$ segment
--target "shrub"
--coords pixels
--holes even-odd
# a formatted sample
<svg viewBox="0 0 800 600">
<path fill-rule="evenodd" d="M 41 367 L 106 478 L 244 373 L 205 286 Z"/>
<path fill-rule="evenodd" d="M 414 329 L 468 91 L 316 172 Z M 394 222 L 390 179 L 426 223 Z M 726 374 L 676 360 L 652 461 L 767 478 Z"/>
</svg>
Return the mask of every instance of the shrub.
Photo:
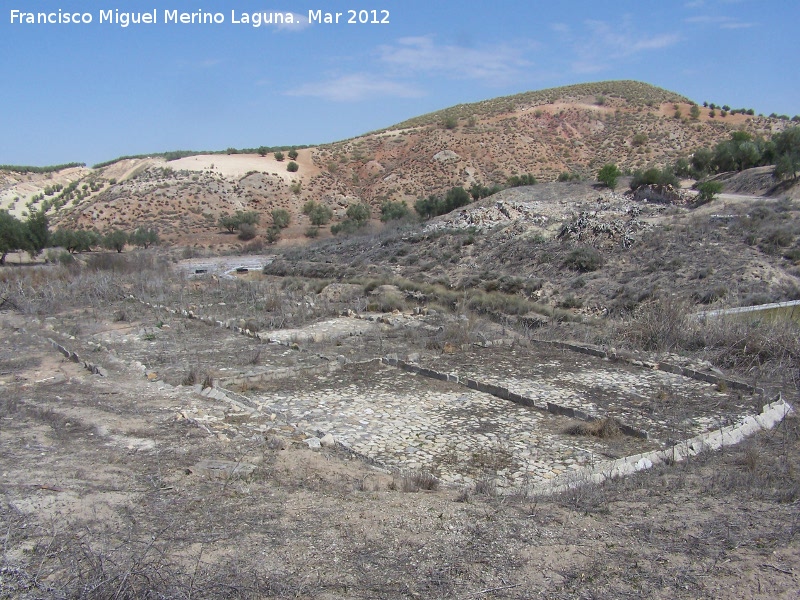
<svg viewBox="0 0 800 600">
<path fill-rule="evenodd" d="M 613 190 L 616 187 L 618 178 L 622 175 L 616 164 L 610 163 L 603 166 L 599 171 L 597 176 L 597 180 Z"/>
<path fill-rule="evenodd" d="M 697 187 L 699 193 L 697 197 L 697 202 L 700 204 L 704 204 L 712 201 L 722 190 L 722 183 L 717 181 L 706 181 L 699 184 Z"/>
<path fill-rule="evenodd" d="M 530 174 L 526 174 L 520 176 L 516 175 L 512 176 L 507 179 L 507 185 L 510 187 L 517 187 L 535 185 L 537 182 L 536 178 Z"/>
<path fill-rule="evenodd" d="M 333 215 L 332 211 L 328 206 L 317 203 L 312 200 L 310 200 L 303 205 L 303 213 L 309 217 L 311 224 L 317 228 L 330 222 Z"/>
<path fill-rule="evenodd" d="M 290 172 L 296 172 L 299 170 L 299 166 L 296 162 L 292 161 L 290 161 L 287 165 L 287 171 Z"/>
<path fill-rule="evenodd" d="M 283 209 L 274 209 L 271 214 L 273 222 L 273 227 L 279 230 L 284 229 L 289 226 L 291 219 L 290 214 L 287 210 Z"/>
<path fill-rule="evenodd" d="M 581 272 L 588 272 L 595 271 L 601 268 L 603 263 L 602 257 L 596 249 L 588 246 L 573 249 L 565 260 L 565 266 L 574 270 Z"/>
<path fill-rule="evenodd" d="M 281 232 L 280 228 L 274 226 L 267 229 L 265 236 L 267 243 L 272 244 L 276 243 L 279 240 Z"/>
<path fill-rule="evenodd" d="M 284 160 L 284 155 L 282 152 L 278 151 L 279 152 L 275 152 L 274 155 L 275 160 L 279 161 L 279 162 Z"/>
<path fill-rule="evenodd" d="M 633 191 L 644 185 L 655 185 L 664 186 L 669 185 L 674 187 L 678 187 L 679 183 L 671 168 L 667 167 L 660 169 L 654 167 L 643 171 L 639 170 L 635 171 L 630 183 L 630 187 Z"/>
<path fill-rule="evenodd" d="M 297 159 L 299 155 L 298 151 L 295 149 L 293 149 L 288 152 L 288 158 L 293 161 Z"/>
<path fill-rule="evenodd" d="M 252 224 L 248 223 L 242 223 L 239 227 L 238 237 L 240 240 L 247 241 L 251 240 L 256 237 L 256 226 Z"/>
<path fill-rule="evenodd" d="M 411 212 L 406 202 L 387 201 L 381 204 L 381 213 L 380 220 L 383 222 L 387 222 L 391 220 L 397 220 L 406 218 L 410 216 Z"/>
</svg>

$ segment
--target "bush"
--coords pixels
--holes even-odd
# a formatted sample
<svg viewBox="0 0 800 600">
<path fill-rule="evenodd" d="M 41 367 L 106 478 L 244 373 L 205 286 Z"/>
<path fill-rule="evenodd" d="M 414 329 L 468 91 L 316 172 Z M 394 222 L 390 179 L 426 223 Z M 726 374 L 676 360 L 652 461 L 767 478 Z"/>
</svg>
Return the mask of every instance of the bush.
<svg viewBox="0 0 800 600">
<path fill-rule="evenodd" d="M 616 187 L 618 179 L 622 174 L 617 165 L 610 163 L 603 166 L 599 171 L 597 177 L 598 181 L 603 184 L 612 189 Z"/>
<path fill-rule="evenodd" d="M 293 149 L 288 152 L 288 158 L 293 161 L 297 159 L 299 155 L 298 151 L 294 149 Z"/>
<path fill-rule="evenodd" d="M 679 187 L 679 183 L 671 168 L 667 167 L 660 169 L 654 167 L 643 171 L 639 170 L 635 171 L 630 183 L 630 187 L 633 191 L 644 185 L 651 185 Z"/>
<path fill-rule="evenodd" d="M 247 241 L 251 240 L 256 237 L 257 232 L 255 225 L 248 223 L 242 223 L 239 227 L 238 237 L 240 240 Z"/>
<path fill-rule="evenodd" d="M 279 152 L 275 152 L 274 155 L 275 160 L 279 161 L 280 162 L 284 160 L 284 155 L 282 152 L 278 151 Z"/>
<path fill-rule="evenodd" d="M 565 261 L 565 266 L 571 269 L 581 272 L 588 272 L 595 271 L 601 268 L 603 264 L 603 259 L 599 252 L 592 247 L 582 247 L 576 248 L 570 252 Z"/>
<path fill-rule="evenodd" d="M 272 244 L 276 243 L 279 240 L 281 232 L 280 228 L 274 226 L 267 229 L 265 236 L 267 243 Z"/>
<path fill-rule="evenodd" d="M 528 186 L 535 185 L 537 182 L 536 178 L 530 174 L 526 174 L 521 176 L 515 175 L 508 178 L 507 183 L 508 187 L 515 187 Z"/>
<path fill-rule="evenodd" d="M 327 224 L 331 220 L 333 213 L 329 207 L 325 205 L 319 204 L 312 200 L 310 200 L 303 205 L 303 214 L 307 215 L 312 225 L 318 228 L 323 225 Z"/>
<path fill-rule="evenodd" d="M 380 220 L 383 222 L 387 222 L 391 220 L 397 220 L 407 218 L 412 214 L 406 202 L 387 201 L 381 204 L 381 213 Z"/>
<path fill-rule="evenodd" d="M 289 226 L 291 219 L 290 214 L 287 210 L 283 209 L 274 209 L 271 214 L 273 222 L 273 227 L 279 230 L 284 229 Z"/>
<path fill-rule="evenodd" d="M 296 162 L 292 161 L 290 161 L 287 165 L 287 171 L 290 172 L 296 172 L 299 170 L 299 166 Z"/>
<path fill-rule="evenodd" d="M 697 202 L 700 204 L 704 204 L 710 202 L 721 192 L 723 187 L 721 182 L 716 181 L 707 181 L 700 183 L 697 187 L 699 193 L 697 197 Z"/>
</svg>

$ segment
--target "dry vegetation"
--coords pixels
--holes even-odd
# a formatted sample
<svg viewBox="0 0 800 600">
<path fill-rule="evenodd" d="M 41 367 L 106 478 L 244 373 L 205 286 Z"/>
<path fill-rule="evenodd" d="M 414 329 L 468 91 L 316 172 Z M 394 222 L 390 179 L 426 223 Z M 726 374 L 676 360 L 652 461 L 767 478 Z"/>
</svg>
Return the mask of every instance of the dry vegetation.
<svg viewBox="0 0 800 600">
<path fill-rule="evenodd" d="M 95 258 L 86 267 L 5 268 L 0 281 L 4 343 L 0 363 L 4 381 L 0 415 L 3 480 L 0 516 L 4 538 L 0 569 L 0 596 L 12 598 L 425 598 L 634 597 L 689 598 L 790 597 L 798 592 L 800 477 L 795 466 L 800 458 L 800 425 L 795 417 L 737 447 L 601 485 L 584 485 L 557 497 L 537 497 L 520 488 L 515 494 L 498 494 L 490 475 L 466 489 L 443 488 L 429 471 L 387 475 L 338 450 L 311 451 L 291 439 L 273 435 L 220 439 L 173 415 L 178 396 L 118 367 L 100 379 L 53 353 L 36 334 L 35 319 L 56 316 L 57 327 L 70 327 L 77 345 L 103 317 L 120 325 L 155 322 L 164 314 L 125 299 L 131 293 L 151 301 L 228 311 L 270 328 L 304 323 L 347 310 L 364 311 L 376 294 L 392 294 L 372 281 L 341 288 L 334 296 L 319 279 L 209 280 L 204 284 L 172 274 L 168 264 L 153 251 Z M 712 360 L 717 364 L 781 388 L 787 398 L 797 397 L 800 339 L 797 326 L 785 322 L 768 329 L 730 321 L 693 325 L 675 306 L 663 304 L 612 324 L 618 340 L 640 350 L 667 350 Z M 452 309 L 470 317 L 444 322 L 432 349 L 475 339 L 493 328 L 461 302 Z M 204 475 L 198 466 L 205 459 L 228 460 L 232 465 L 253 464 L 256 469 L 228 479 Z M 186 348 L 168 358 L 177 375 L 203 378 L 202 357 Z M 562 338 L 580 331 L 608 335 L 605 325 L 550 323 L 547 334 Z M 474 465 L 488 474 L 505 466 L 505 455 L 500 447 L 472 457 Z M 572 434 L 614 438 L 618 434 L 612 419 L 574 427 Z M 431 298 L 400 295 L 401 308 L 438 308 L 446 318 L 451 309 Z M 235 359 L 243 365 L 258 360 L 258 345 L 243 338 Z M 362 353 L 386 351 L 409 339 L 364 340 Z M 168 340 L 169 330 L 152 327 L 156 340 Z M 209 328 L 198 334 L 215 344 Z"/>
</svg>

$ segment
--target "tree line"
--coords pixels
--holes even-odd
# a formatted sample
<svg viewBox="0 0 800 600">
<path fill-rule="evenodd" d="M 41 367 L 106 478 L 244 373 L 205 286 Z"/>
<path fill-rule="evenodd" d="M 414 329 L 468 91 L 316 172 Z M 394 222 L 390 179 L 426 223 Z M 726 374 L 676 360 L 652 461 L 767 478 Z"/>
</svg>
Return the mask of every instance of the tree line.
<svg viewBox="0 0 800 600">
<path fill-rule="evenodd" d="M 114 229 L 101 233 L 95 230 L 60 228 L 51 233 L 49 226 L 49 220 L 44 211 L 32 212 L 24 222 L 5 210 L 0 210 L 0 265 L 4 265 L 8 253 L 20 251 L 28 253 L 32 258 L 39 255 L 45 248 L 60 247 L 70 254 L 87 252 L 98 246 L 121 253 L 127 244 L 147 248 L 159 244 L 160 240 L 157 230 L 151 227 L 142 227 L 130 232 Z"/>
</svg>

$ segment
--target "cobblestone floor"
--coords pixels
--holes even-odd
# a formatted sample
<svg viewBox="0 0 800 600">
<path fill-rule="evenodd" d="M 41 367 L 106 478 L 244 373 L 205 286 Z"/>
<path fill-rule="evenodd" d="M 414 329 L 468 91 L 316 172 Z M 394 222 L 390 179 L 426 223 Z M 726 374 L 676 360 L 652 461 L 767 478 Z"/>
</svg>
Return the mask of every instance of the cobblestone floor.
<svg viewBox="0 0 800 600">
<path fill-rule="evenodd" d="M 317 375 L 300 381 L 283 380 L 250 395 L 263 413 L 273 413 L 307 431 L 330 434 L 353 450 L 385 467 L 404 470 L 426 469 L 435 471 L 446 483 L 466 482 L 496 474 L 500 484 L 517 485 L 544 481 L 569 470 L 592 464 L 596 460 L 633 454 L 654 448 L 654 444 L 624 436 L 610 443 L 562 434 L 570 420 L 533 408 L 520 406 L 452 383 L 440 382 L 373 362 L 367 364 L 349 365 L 334 373 Z"/>
<path fill-rule="evenodd" d="M 626 424 L 647 431 L 657 439 L 683 439 L 722 425 L 730 424 L 753 412 L 754 402 L 748 397 L 734 391 L 721 390 L 715 385 L 653 369 L 637 367 L 624 362 L 614 362 L 542 345 L 534 348 L 478 347 L 463 352 L 423 358 L 419 364 L 446 373 L 457 374 L 462 381 L 468 378 L 505 387 L 542 405 L 548 402 L 581 410 L 595 417 L 611 416 Z"/>
</svg>

